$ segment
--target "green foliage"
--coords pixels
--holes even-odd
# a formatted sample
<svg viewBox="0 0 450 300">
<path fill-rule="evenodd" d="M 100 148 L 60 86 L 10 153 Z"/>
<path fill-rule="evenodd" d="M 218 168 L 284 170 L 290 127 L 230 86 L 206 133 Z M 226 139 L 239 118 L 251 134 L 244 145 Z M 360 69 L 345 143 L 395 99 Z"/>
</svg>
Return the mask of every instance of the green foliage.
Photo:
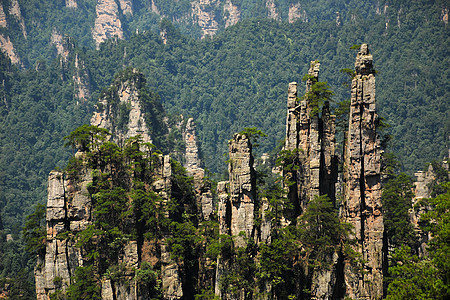
<svg viewBox="0 0 450 300">
<path fill-rule="evenodd" d="M 98 146 L 107 139 L 105 138 L 111 134 L 105 129 L 90 125 L 82 125 L 68 135 L 63 139 L 66 141 L 65 146 L 72 146 L 72 148 L 77 149 L 83 152 L 87 152 Z"/>
<path fill-rule="evenodd" d="M 101 293 L 100 287 L 96 279 L 94 274 L 94 270 L 93 266 L 87 266 L 85 267 L 78 267 L 75 271 L 75 277 L 73 282 L 68 288 L 67 293 L 68 299 L 72 300 L 85 299 L 101 299 Z"/>
<path fill-rule="evenodd" d="M 258 139 L 261 137 L 266 137 L 267 135 L 260 130 L 255 127 L 247 127 L 238 133 L 241 135 L 242 135 L 246 136 L 250 141 L 253 147 L 257 147 L 259 146 L 257 143 Z"/>
<path fill-rule="evenodd" d="M 306 257 L 311 268 L 320 267 L 328 267 L 324 264 L 327 260 L 325 259 L 332 254 L 341 243 L 347 240 L 350 233 L 353 227 L 348 223 L 344 223 L 340 222 L 337 212 L 328 196 L 324 195 L 322 196 L 317 196 L 309 202 L 306 210 L 300 218 L 299 238 L 306 250 Z"/>
<path fill-rule="evenodd" d="M 348 119 L 350 111 L 351 100 L 344 100 L 336 103 L 338 104 L 334 110 L 334 113 L 336 117 L 336 127 L 339 132 L 347 131 L 348 129 Z"/>
<path fill-rule="evenodd" d="M 414 249 L 417 243 L 417 238 L 413 226 L 410 221 L 410 217 L 409 210 L 412 209 L 412 198 L 414 197 L 413 188 L 413 179 L 404 173 L 401 173 L 388 180 L 383 189 L 382 199 L 384 218 L 384 225 L 387 239 L 392 246 L 396 248 L 405 245 Z"/>
<path fill-rule="evenodd" d="M 344 68 L 340 70 L 340 72 L 347 75 L 347 80 L 343 82 L 343 86 L 345 86 L 347 88 L 351 88 L 351 85 L 352 81 L 356 75 L 356 71 L 354 69 Z"/>
<path fill-rule="evenodd" d="M 10 1 L 4 2 L 8 28 L 1 31 L 9 35 L 24 65 L 24 71 L 11 65 L 3 54 L 0 59 L 0 181 L 0 205 L 5 231 L 14 235 L 15 242 L 4 243 L 6 248 L 0 260 L 2 274 L 15 274 L 26 265 L 22 242 L 17 238 L 27 215 L 31 213 L 34 205 L 45 198 L 47 173 L 56 166 L 64 167 L 71 153 L 60 145 L 60 140 L 79 125 L 89 122 L 91 108 L 102 87 L 107 86 L 121 66 L 139 66 L 148 77 L 147 86 L 157 92 L 148 94 L 151 105 L 159 106 L 159 97 L 169 112 L 192 116 L 196 119 L 201 148 L 205 156 L 205 163 L 214 173 L 223 169 L 217 154 L 225 151 L 227 137 L 245 126 L 257 126 L 269 135 L 261 144 L 260 151 L 268 151 L 284 135 L 286 82 L 296 81 L 305 72 L 313 51 L 326 67 L 321 74 L 333 87 L 337 99 L 348 99 L 347 91 L 340 87 L 339 69 L 354 62 L 354 53 L 348 53 L 348 45 L 370 40 L 377 66 L 384 75 L 377 78 L 377 108 L 393 126 L 386 131 L 394 137 L 393 150 L 397 152 L 405 171 L 412 174 L 418 166 L 447 153 L 445 128 L 441 120 L 450 120 L 446 102 L 450 92 L 446 62 L 449 42 L 448 29 L 441 20 L 442 2 L 393 1 L 381 16 L 376 14 L 376 2 L 351 1 L 344 6 L 328 0 L 302 3 L 310 22 L 282 23 L 271 20 L 249 20 L 249 18 L 267 16 L 266 4 L 255 1 L 231 1 L 239 6 L 243 21 L 210 39 L 195 40 L 180 33 L 188 33 L 198 38 L 202 33 L 197 23 L 186 22 L 180 9 L 190 9 L 189 1 L 154 1 L 162 13 L 170 20 L 180 20 L 175 26 L 166 20 L 160 26 L 168 31 L 168 43 L 163 45 L 159 36 L 159 17 L 150 12 L 144 1 L 133 2 L 133 17 L 120 15 L 126 39 L 105 42 L 95 51 L 91 28 L 95 18 L 95 1 L 78 0 L 78 9 L 65 7 L 64 1 L 20 1 L 29 38 L 23 38 L 19 24 L 6 8 Z M 77 103 L 73 81 L 75 54 L 85 65 L 84 71 L 90 74 L 93 97 L 84 103 Z M 56 56 L 54 45 L 48 42 L 54 28 L 77 39 L 63 38 L 70 53 L 67 61 L 53 60 Z M 152 123 L 161 125 L 161 130 L 152 131 L 152 137 L 161 133 L 160 145 L 164 144 L 163 114 L 154 113 Z M 276 1 L 281 19 L 287 21 L 288 1 Z M 385 27 L 386 18 L 398 20 L 398 26 Z M 217 12 L 220 33 L 225 27 L 223 16 Z M 343 22 L 336 28 L 335 11 L 340 12 Z M 117 179 L 122 173 L 112 175 Z M 436 41 L 432 45 L 424 41 Z M 41 65 L 35 69 L 37 60 Z"/>
<path fill-rule="evenodd" d="M 237 294 L 242 291 L 249 297 L 251 297 L 256 283 L 254 277 L 257 267 L 253 258 L 256 253 L 255 245 L 250 242 L 244 247 L 234 248 L 231 264 L 231 268 L 226 270 L 221 279 L 220 286 L 222 291 L 233 294 Z"/>
<path fill-rule="evenodd" d="M 359 50 L 361 48 L 361 44 L 355 44 L 351 46 L 350 49 L 355 50 Z"/>
<path fill-rule="evenodd" d="M 289 150 L 281 150 L 276 160 L 276 165 L 282 168 L 285 172 L 289 172 L 298 171 L 300 163 L 300 156 L 304 151 L 305 150 L 301 149 L 295 148 L 297 149 Z"/>
<path fill-rule="evenodd" d="M 135 275 L 135 279 L 140 288 L 145 290 L 147 293 L 148 299 L 162 299 L 161 282 L 159 278 L 159 272 L 154 269 L 150 263 L 146 262 L 142 262 L 139 269 L 136 270 Z"/>
<path fill-rule="evenodd" d="M 425 224 L 423 229 L 431 232 L 432 239 L 429 242 L 429 256 L 421 258 L 411 253 L 411 249 L 407 246 L 403 246 L 395 251 L 392 257 L 392 267 L 389 268 L 389 272 L 393 278 L 388 287 L 388 293 L 386 299 L 447 299 L 450 295 L 450 246 L 449 242 L 450 232 L 450 184 L 446 182 L 445 187 L 447 192 L 429 200 L 428 205 L 432 205 L 433 209 L 423 215 L 420 220 Z"/>
<path fill-rule="evenodd" d="M 294 268 L 295 258 L 299 252 L 301 245 L 296 236 L 296 230 L 291 227 L 287 227 L 279 231 L 279 234 L 275 236 L 270 244 L 261 244 L 258 257 L 259 267 L 257 273 L 257 277 L 260 282 L 269 282 L 272 286 L 276 295 L 287 300 L 289 295 L 294 292 L 296 283 L 295 282 L 295 266 Z"/>
<path fill-rule="evenodd" d="M 450 242 L 449 244 L 450 236 L 450 182 L 448 181 L 442 185 L 445 188 L 446 192 L 435 197 L 429 200 L 429 204 L 431 205 L 432 209 L 421 217 L 421 221 L 425 223 L 424 229 L 430 232 L 432 237 L 429 243 L 429 247 L 430 257 L 438 270 L 438 275 L 442 280 L 446 288 L 446 295 L 450 295 Z"/>
<path fill-rule="evenodd" d="M 432 181 L 428 186 L 428 187 L 430 191 L 431 197 L 435 197 L 440 194 L 446 193 L 446 189 L 443 184 L 449 181 L 450 175 L 449 171 L 443 167 L 442 163 L 438 162 L 439 161 L 434 160 L 431 164 L 434 176 L 434 177 Z"/>
<path fill-rule="evenodd" d="M 45 219 L 46 207 L 41 204 L 37 204 L 34 213 L 27 216 L 25 225 L 23 229 L 23 235 L 26 245 L 25 250 L 29 252 L 35 256 L 38 255 L 42 255 L 45 251 L 46 234 Z"/>
<path fill-rule="evenodd" d="M 325 82 L 313 82 L 310 91 L 305 94 L 304 97 L 309 103 L 311 108 L 310 116 L 312 117 L 318 115 L 323 105 L 326 101 L 330 101 L 334 93 L 330 90 L 330 86 Z"/>
</svg>

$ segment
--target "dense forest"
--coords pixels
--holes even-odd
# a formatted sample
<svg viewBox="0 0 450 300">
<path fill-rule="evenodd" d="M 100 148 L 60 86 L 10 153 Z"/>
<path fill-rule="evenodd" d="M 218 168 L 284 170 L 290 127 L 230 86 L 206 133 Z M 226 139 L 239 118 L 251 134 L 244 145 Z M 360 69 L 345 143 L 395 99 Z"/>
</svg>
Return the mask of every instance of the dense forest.
<svg viewBox="0 0 450 300">
<path fill-rule="evenodd" d="M 1 278 L 32 278 L 33 261 L 23 248 L 22 231 L 26 216 L 34 212 L 36 204 L 45 204 L 47 176 L 51 169 L 65 167 L 72 152 L 63 146 L 63 138 L 80 125 L 87 124 L 99 97 L 118 71 L 130 66 L 138 69 L 147 77 L 147 88 L 160 99 L 170 118 L 180 114 L 195 119 L 204 164 L 213 174 L 214 179 L 225 179 L 227 142 L 233 134 L 247 127 L 257 127 L 267 134 L 267 138 L 261 139 L 256 155 L 272 151 L 285 136 L 286 89 L 289 82 L 301 80 L 311 60 L 318 60 L 322 63 L 321 80 L 327 81 L 334 93 L 331 106 L 336 110 L 338 103 L 351 98 L 346 84 L 348 77 L 339 70 L 353 67 L 355 51 L 350 49 L 353 44 L 370 43 L 377 72 L 377 105 L 379 113 L 390 126 L 384 131 L 391 136 L 388 150 L 398 157 L 397 169 L 411 175 L 433 160 L 441 160 L 448 152 L 448 138 L 450 129 L 449 94 L 449 52 L 448 3 L 441 1 L 428 2 L 418 1 L 319 1 L 301 4 L 308 17 L 289 23 L 286 11 L 292 1 L 274 1 L 280 10 L 279 17 L 271 20 L 265 1 L 230 1 L 240 8 L 241 22 L 227 27 L 225 17 L 217 18 L 217 35 L 200 39 L 202 32 L 198 24 L 183 19 L 185 9 L 191 6 L 190 1 L 153 1 L 159 9 L 159 14 L 148 11 L 152 1 L 133 1 L 133 15 L 120 12 L 125 39 L 112 38 L 101 44 L 98 50 L 92 37 L 92 28 L 95 18 L 95 1 L 78 1 L 77 9 L 66 7 L 63 1 L 34 1 L 19 1 L 26 31 L 24 36 L 22 24 L 8 9 L 15 1 L 2 1 L 8 26 L 0 28 L 0 33 L 10 37 L 22 63 L 12 64 L 6 54 L 0 54 L 0 205 L 1 212 L 0 273 Z M 62 44 L 68 55 L 60 55 L 50 37 L 55 30 L 63 35 Z M 86 82 L 87 97 L 80 97 L 78 76 Z M 223 11 L 223 3 L 213 8 L 218 12 Z M 17 280 L 17 284 L 28 284 L 26 280 Z M 338 143 L 336 151 L 341 151 L 343 145 Z"/>
</svg>

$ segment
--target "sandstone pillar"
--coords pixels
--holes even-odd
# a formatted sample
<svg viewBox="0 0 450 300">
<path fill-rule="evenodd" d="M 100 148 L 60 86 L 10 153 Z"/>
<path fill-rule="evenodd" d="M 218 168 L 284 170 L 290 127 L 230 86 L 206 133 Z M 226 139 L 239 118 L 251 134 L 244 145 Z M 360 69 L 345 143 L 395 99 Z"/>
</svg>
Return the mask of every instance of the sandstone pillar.
<svg viewBox="0 0 450 300">
<path fill-rule="evenodd" d="M 342 215 L 345 221 L 351 223 L 354 227 L 354 237 L 359 244 L 354 249 L 362 255 L 363 272 L 358 271 L 347 262 L 344 267 L 346 295 L 356 299 L 381 299 L 383 294 L 383 288 L 384 242 L 383 238 L 384 230 L 381 199 L 380 160 L 381 148 L 376 130 L 377 114 L 375 108 L 375 71 L 372 65 L 373 59 L 369 51 L 367 44 L 363 44 L 356 58 L 355 66 L 356 74 L 352 81 L 351 102 L 348 136 L 346 143 L 345 155 L 344 178 L 345 182 Z"/>
</svg>

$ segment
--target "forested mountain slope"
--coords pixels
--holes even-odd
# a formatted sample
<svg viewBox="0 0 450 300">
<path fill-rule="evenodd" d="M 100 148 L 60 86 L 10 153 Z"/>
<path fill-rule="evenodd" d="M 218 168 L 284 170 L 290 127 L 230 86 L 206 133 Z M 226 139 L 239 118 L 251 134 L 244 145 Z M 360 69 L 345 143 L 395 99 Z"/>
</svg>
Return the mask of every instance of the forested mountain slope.
<svg viewBox="0 0 450 300">
<path fill-rule="evenodd" d="M 117 72 L 127 66 L 137 67 L 147 76 L 147 87 L 159 94 L 167 112 L 195 117 L 201 147 L 206 167 L 220 174 L 225 168 L 226 143 L 233 133 L 254 125 L 267 134 L 268 138 L 261 140 L 260 153 L 270 151 L 284 136 L 287 82 L 301 80 L 311 59 L 322 62 L 321 80 L 327 81 L 335 93 L 334 102 L 350 99 L 349 90 L 341 84 L 348 79 L 338 71 L 344 68 L 353 68 L 354 51 L 349 49 L 353 44 L 370 43 L 377 72 L 377 106 L 380 114 L 392 127 L 387 131 L 394 135 L 391 150 L 397 153 L 405 170 L 411 173 L 433 159 L 441 159 L 448 150 L 450 82 L 448 7 L 447 1 L 375 1 L 369 2 L 317 1 L 309 3 L 290 1 L 210 1 L 217 14 L 217 30 L 213 38 L 198 39 L 204 34 L 198 18 L 192 14 L 196 1 L 103 1 L 116 4 L 124 40 L 110 39 L 96 48 L 92 32 L 97 18 L 95 1 L 28 1 L 6 0 L 1 3 L 5 19 L 0 12 L 0 33 L 6 42 L 8 37 L 20 61 L 12 66 L 5 56 L 1 56 L 0 143 L 0 205 L 4 230 L 1 237 L 12 234 L 13 241 L 1 240 L 4 257 L 0 269 L 1 275 L 16 274 L 25 267 L 25 255 L 21 250 L 20 233 L 25 215 L 31 213 L 34 204 L 44 202 L 47 173 L 56 166 L 63 168 L 70 154 L 70 149 L 64 149 L 60 140 L 79 125 L 87 123 L 102 89 L 109 85 Z M 232 26 L 226 26 L 227 2 L 240 8 L 240 22 Z M 289 23 L 289 7 L 299 2 L 307 17 L 299 16 L 295 22 Z M 270 13 L 273 2 L 279 17 Z M 124 12 L 131 2 L 132 14 Z"/>
</svg>

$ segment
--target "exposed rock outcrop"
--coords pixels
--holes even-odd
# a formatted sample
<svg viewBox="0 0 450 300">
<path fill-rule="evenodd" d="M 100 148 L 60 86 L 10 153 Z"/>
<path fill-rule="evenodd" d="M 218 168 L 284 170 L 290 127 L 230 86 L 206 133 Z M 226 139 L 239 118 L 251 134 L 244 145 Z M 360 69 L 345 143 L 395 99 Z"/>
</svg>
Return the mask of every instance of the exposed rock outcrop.
<svg viewBox="0 0 450 300">
<path fill-rule="evenodd" d="M 442 8 L 441 16 L 442 20 L 446 26 L 448 24 L 449 16 L 449 9 L 447 8 Z"/>
<path fill-rule="evenodd" d="M 65 0 L 66 7 L 78 8 L 76 7 L 78 7 L 77 0 Z"/>
<path fill-rule="evenodd" d="M 66 178 L 62 172 L 56 171 L 52 171 L 49 176 L 48 185 L 48 195 L 46 220 L 47 224 L 47 231 L 45 257 L 40 257 L 35 269 L 36 287 L 37 299 L 48 299 L 49 295 L 59 290 L 65 291 L 72 282 L 76 268 L 83 265 L 83 254 L 80 248 L 75 246 L 75 241 L 67 237 L 61 238 L 62 234 L 69 232 L 74 235 L 79 232 L 87 228 L 91 223 L 91 202 L 87 188 L 92 181 L 91 170 L 85 168 L 76 178 L 70 177 Z M 78 157 L 82 159 L 83 154 L 79 152 Z"/>
<path fill-rule="evenodd" d="M 289 7 L 288 18 L 289 23 L 293 23 L 297 20 L 300 19 L 304 22 L 308 22 L 308 19 L 306 11 L 303 9 L 300 3 L 300 2 L 296 3 L 291 3 Z"/>
<path fill-rule="evenodd" d="M 21 11 L 20 6 L 18 0 L 11 0 L 10 4 L 9 13 L 9 14 L 14 16 L 17 20 L 19 23 L 22 33 L 25 38 L 27 38 L 27 34 L 23 17 Z"/>
<path fill-rule="evenodd" d="M 224 12 L 224 16 L 223 17 L 225 21 L 225 28 L 236 24 L 240 19 L 240 15 L 241 13 L 239 7 L 233 4 L 231 0 L 226 0 L 223 7 Z"/>
<path fill-rule="evenodd" d="M 142 104 L 139 100 L 139 93 L 140 87 L 145 84 L 145 80 L 142 75 L 133 69 L 126 80 L 119 79 L 118 84 L 113 84 L 109 90 L 100 98 L 97 106 L 97 110 L 91 119 L 92 125 L 107 129 L 113 133 L 113 138 L 118 144 L 122 144 L 125 140 L 133 136 L 140 135 L 144 142 L 152 142 L 144 115 L 143 111 Z"/>
<path fill-rule="evenodd" d="M 341 210 L 343 218 L 354 226 L 354 237 L 359 244 L 353 249 L 361 255 L 364 272 L 357 272 L 348 262 L 344 267 L 344 276 L 346 295 L 352 298 L 381 299 L 383 294 L 383 270 L 385 266 L 384 247 L 384 229 L 381 199 L 380 158 L 381 153 L 380 142 L 376 129 L 378 118 L 376 111 L 375 96 L 375 72 L 373 68 L 373 58 L 369 51 L 367 44 L 362 44 L 356 58 L 355 67 L 356 74 L 352 81 L 351 90 L 351 102 L 348 135 L 345 146 L 344 179 L 344 199 Z"/>
<path fill-rule="evenodd" d="M 132 2 L 132 0 L 119 0 L 120 8 L 121 9 L 123 14 L 125 15 L 126 14 L 133 15 Z"/>
<path fill-rule="evenodd" d="M 70 53 L 70 50 L 67 43 L 64 40 L 64 38 L 62 34 L 61 34 L 54 28 L 51 35 L 50 42 L 55 45 L 55 46 L 57 50 L 57 54 L 61 56 L 64 62 L 67 62 L 68 57 Z"/>
<path fill-rule="evenodd" d="M 6 15 L 3 8 L 3 4 L 1 2 L 0 7 L 0 26 L 6 28 L 7 26 Z"/>
<path fill-rule="evenodd" d="M 84 266 L 88 263 L 93 264 L 83 246 L 77 245 L 77 233 L 81 232 L 94 224 L 96 217 L 92 211 L 93 203 L 93 197 L 88 190 L 88 186 L 95 186 L 92 170 L 87 166 L 88 155 L 79 151 L 76 155 L 78 160 L 75 175 L 68 175 L 53 170 L 49 176 L 47 211 L 47 235 L 45 255 L 40 257 L 35 272 L 38 299 L 46 299 L 53 293 L 58 291 L 64 293 L 72 282 L 77 267 Z M 170 237 L 169 233 L 161 232 L 162 239 L 151 246 L 148 241 L 144 243 L 141 238 L 124 240 L 117 254 L 117 264 L 120 272 L 118 277 L 102 274 L 95 274 L 100 279 L 102 299 L 146 299 L 146 292 L 138 282 L 135 271 L 143 261 L 149 262 L 154 267 L 159 266 L 161 274 L 161 287 L 165 299 L 180 299 L 183 295 L 182 281 L 179 266 L 172 258 L 167 241 Z M 146 83 L 143 78 L 132 69 L 128 76 L 117 78 L 109 92 L 121 103 L 120 99 L 131 108 L 127 130 L 116 130 L 112 127 L 117 125 L 112 112 L 114 105 L 110 102 L 104 100 L 105 109 L 95 113 L 92 119 L 93 124 L 113 131 L 113 140 L 123 141 L 123 139 L 140 134 L 146 142 L 151 140 L 147 128 L 143 127 L 136 128 L 138 121 L 145 123 L 142 118 L 143 112 L 140 102 L 139 87 Z M 158 205 L 165 211 L 166 217 L 170 217 L 168 204 L 172 196 L 172 170 L 171 159 L 169 155 L 157 155 L 150 153 L 152 167 L 152 172 L 147 187 L 159 195 L 161 200 Z M 129 175 L 120 175 L 124 189 L 130 189 L 133 183 Z M 130 220 L 125 228 L 136 228 L 139 220 Z M 102 166 L 104 172 L 114 173 L 114 166 Z M 196 134 L 191 123 L 190 134 Z M 197 166 L 197 162 L 192 162 L 191 166 Z"/>
<path fill-rule="evenodd" d="M 119 18 L 119 12 L 117 4 L 114 0 L 97 0 L 96 11 L 96 17 L 94 27 L 92 31 L 93 38 L 98 49 L 100 44 L 110 38 L 116 37 L 123 40 L 123 31 L 121 22 Z"/>
<path fill-rule="evenodd" d="M 75 74 L 73 75 L 74 87 L 75 90 L 74 95 L 83 103 L 90 99 L 92 87 L 91 86 L 91 80 L 88 72 L 83 60 L 79 56 L 76 52 L 75 59 Z"/>
<path fill-rule="evenodd" d="M 13 44 L 8 35 L 6 35 L 0 34 L 0 49 L 6 53 L 13 64 L 21 64 L 21 60 L 15 49 Z"/>
<path fill-rule="evenodd" d="M 308 96 L 314 83 L 318 82 L 320 63 L 313 61 L 310 66 L 309 73 L 309 78 L 306 83 L 306 96 L 301 99 L 297 97 L 297 83 L 293 82 L 289 84 L 288 95 L 288 111 L 286 121 L 286 135 L 284 149 L 291 151 L 296 151 L 300 162 L 298 171 L 285 171 L 284 174 L 285 179 L 296 183 L 289 186 L 289 197 L 295 208 L 295 217 L 300 215 L 307 208 L 307 203 L 317 195 L 328 195 L 334 202 L 335 196 L 335 191 L 334 187 L 337 181 L 337 159 L 335 155 L 335 116 L 331 115 L 328 102 L 325 102 L 321 116 L 316 112 L 313 104 Z"/>
<path fill-rule="evenodd" d="M 268 10 L 268 17 L 275 20 L 280 20 L 280 17 L 278 12 L 278 8 L 277 8 L 275 3 L 274 0 L 267 0 L 266 3 L 266 7 Z"/>
<path fill-rule="evenodd" d="M 213 198 L 211 188 L 211 183 L 205 179 L 205 170 L 201 167 L 201 163 L 199 155 L 199 149 L 197 139 L 195 124 L 193 118 L 189 118 L 186 122 L 185 126 L 182 131 L 183 139 L 185 144 L 184 165 L 189 175 L 193 177 L 194 186 L 197 202 L 197 207 L 202 220 L 211 220 L 214 211 L 213 204 Z"/>
<path fill-rule="evenodd" d="M 256 190 L 255 171 L 253 165 L 254 159 L 252 153 L 252 146 L 247 136 L 239 134 L 235 134 L 233 138 L 229 143 L 229 167 L 228 165 L 230 179 L 229 180 L 229 189 L 230 197 L 231 215 L 227 216 L 231 221 L 229 230 L 232 236 L 239 236 L 242 231 L 248 239 L 253 239 L 255 235 L 254 219 L 255 215 Z M 238 247 L 245 247 L 244 237 L 240 236 L 234 244 Z"/>
<path fill-rule="evenodd" d="M 202 38 L 208 36 L 212 36 L 216 34 L 219 26 L 216 17 L 217 17 L 215 13 L 216 9 L 221 2 L 218 0 L 198 0 L 191 3 L 192 8 L 192 12 L 193 22 L 198 24 L 202 31 Z"/>
</svg>

